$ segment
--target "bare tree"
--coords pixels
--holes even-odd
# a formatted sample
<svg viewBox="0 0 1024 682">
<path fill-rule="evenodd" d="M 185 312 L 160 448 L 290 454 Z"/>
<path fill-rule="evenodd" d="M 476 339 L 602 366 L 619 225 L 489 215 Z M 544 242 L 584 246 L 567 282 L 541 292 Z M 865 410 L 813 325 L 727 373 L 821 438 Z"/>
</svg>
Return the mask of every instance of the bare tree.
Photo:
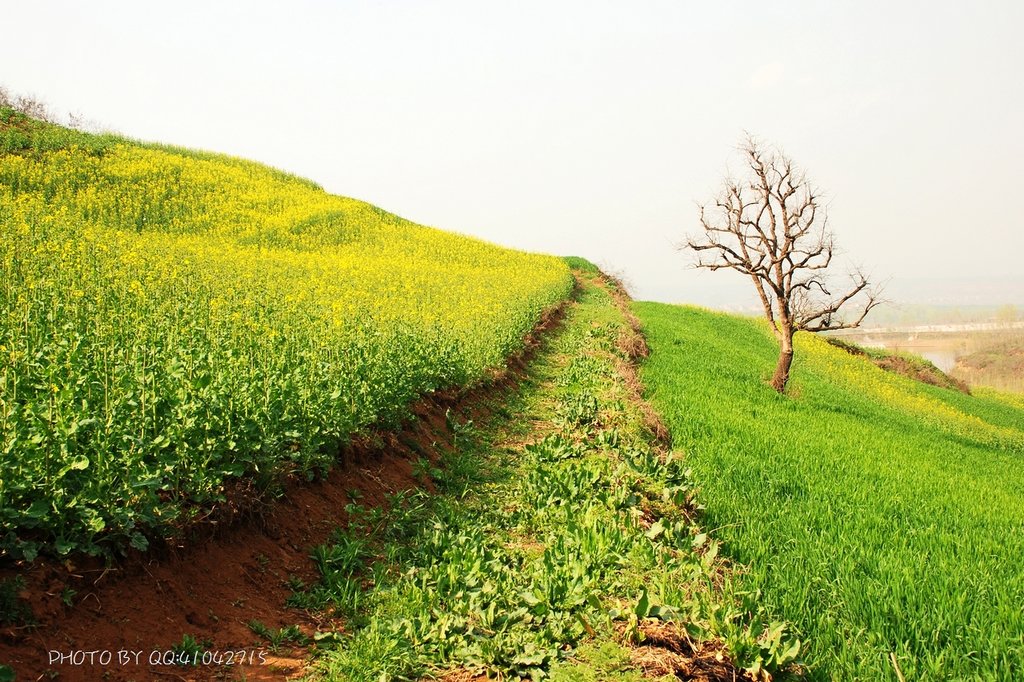
<svg viewBox="0 0 1024 682">
<path fill-rule="evenodd" d="M 793 358 L 793 338 L 796 331 L 818 331 L 856 327 L 881 300 L 863 273 L 854 270 L 849 288 L 842 295 L 833 295 L 826 273 L 833 260 L 835 244 L 820 193 L 782 151 L 765 147 L 751 136 L 740 146 L 750 173 L 746 180 L 726 179 L 722 191 L 714 201 L 699 208 L 703 233 L 687 240 L 683 247 L 696 252 L 696 267 L 714 270 L 729 268 L 749 276 L 756 289 L 766 317 L 780 344 L 780 356 L 770 385 L 781 393 L 785 391 Z M 856 302 L 857 313 L 847 319 L 840 316 L 840 308 L 851 308 Z"/>
</svg>

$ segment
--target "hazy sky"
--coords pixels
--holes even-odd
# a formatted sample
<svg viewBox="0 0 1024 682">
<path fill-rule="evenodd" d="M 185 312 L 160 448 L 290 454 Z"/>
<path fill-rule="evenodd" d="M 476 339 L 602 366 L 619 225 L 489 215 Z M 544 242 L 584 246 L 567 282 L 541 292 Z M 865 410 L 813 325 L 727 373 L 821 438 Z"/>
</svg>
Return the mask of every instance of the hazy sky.
<svg viewBox="0 0 1024 682">
<path fill-rule="evenodd" d="M 733 272 L 695 273 L 673 245 L 697 227 L 696 202 L 714 194 L 745 130 L 784 148 L 830 196 L 830 220 L 849 259 L 888 279 L 893 297 L 956 301 L 1024 302 L 1024 221 L 1021 217 L 1024 101 L 1024 2 L 594 2 L 301 2 L 277 3 L 3 2 L 0 6 L 0 82 L 14 92 L 35 94 L 59 112 L 76 111 L 126 135 L 245 156 L 312 178 L 332 192 L 362 198 L 415 221 L 530 250 L 581 255 L 623 272 L 641 298 L 733 305 L 750 301 L 747 282 Z"/>
</svg>

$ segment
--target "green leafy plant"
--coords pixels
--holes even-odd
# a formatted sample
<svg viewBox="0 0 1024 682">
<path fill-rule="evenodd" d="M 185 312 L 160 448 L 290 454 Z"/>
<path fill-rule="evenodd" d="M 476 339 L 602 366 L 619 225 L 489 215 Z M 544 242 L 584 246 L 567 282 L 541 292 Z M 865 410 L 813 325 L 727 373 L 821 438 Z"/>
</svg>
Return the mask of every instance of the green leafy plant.
<svg viewBox="0 0 1024 682">
<path fill-rule="evenodd" d="M 254 633 L 263 638 L 269 643 L 271 651 L 278 652 L 280 648 L 286 645 L 305 646 L 309 644 L 312 640 L 303 634 L 297 625 L 293 625 L 280 628 L 276 630 L 272 630 L 260 621 L 256 620 L 252 620 L 247 623 L 248 626 Z"/>
<path fill-rule="evenodd" d="M 180 642 L 173 645 L 172 649 L 178 661 L 185 665 L 196 665 L 198 660 L 201 655 L 212 643 L 205 641 L 201 643 L 193 636 L 189 634 L 184 634 Z"/>
<path fill-rule="evenodd" d="M 580 390 L 569 394 L 562 400 L 559 413 L 566 424 L 573 427 L 585 427 L 595 424 L 597 420 L 599 407 L 597 397 L 588 391 Z"/>
</svg>

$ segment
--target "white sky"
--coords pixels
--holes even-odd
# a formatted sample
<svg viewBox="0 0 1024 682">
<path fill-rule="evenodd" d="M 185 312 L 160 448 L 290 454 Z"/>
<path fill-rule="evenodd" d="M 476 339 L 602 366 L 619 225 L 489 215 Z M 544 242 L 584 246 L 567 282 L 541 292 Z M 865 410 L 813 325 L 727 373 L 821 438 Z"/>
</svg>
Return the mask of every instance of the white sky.
<svg viewBox="0 0 1024 682">
<path fill-rule="evenodd" d="M 745 129 L 781 146 L 829 193 L 831 222 L 849 258 L 890 283 L 891 297 L 953 302 L 1024 302 L 1024 226 L 1019 205 L 1024 154 L 1024 2 L 1000 2 L 598 2 L 174 2 L 3 2 L 0 6 L 0 85 L 45 99 L 57 112 L 75 111 L 129 136 L 241 155 L 312 178 L 332 192 L 364 199 L 412 220 L 530 250 L 581 255 L 623 272 L 641 298 L 720 305 L 749 303 L 748 283 L 733 272 L 693 272 L 672 245 L 697 226 L 696 202 L 714 194 Z"/>
</svg>

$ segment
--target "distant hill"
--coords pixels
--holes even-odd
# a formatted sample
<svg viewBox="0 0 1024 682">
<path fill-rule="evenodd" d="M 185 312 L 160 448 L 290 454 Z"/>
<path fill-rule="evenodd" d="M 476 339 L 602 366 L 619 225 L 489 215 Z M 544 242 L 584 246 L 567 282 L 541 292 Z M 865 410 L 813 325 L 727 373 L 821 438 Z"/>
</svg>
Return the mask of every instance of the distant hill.
<svg viewBox="0 0 1024 682">
<path fill-rule="evenodd" d="M 1005 304 L 995 305 L 948 305 L 901 303 L 895 302 L 883 305 L 873 310 L 865 323 L 864 327 L 909 327 L 931 325 L 991 324 L 1010 325 L 1016 322 L 1024 321 L 1024 305 Z"/>
</svg>

